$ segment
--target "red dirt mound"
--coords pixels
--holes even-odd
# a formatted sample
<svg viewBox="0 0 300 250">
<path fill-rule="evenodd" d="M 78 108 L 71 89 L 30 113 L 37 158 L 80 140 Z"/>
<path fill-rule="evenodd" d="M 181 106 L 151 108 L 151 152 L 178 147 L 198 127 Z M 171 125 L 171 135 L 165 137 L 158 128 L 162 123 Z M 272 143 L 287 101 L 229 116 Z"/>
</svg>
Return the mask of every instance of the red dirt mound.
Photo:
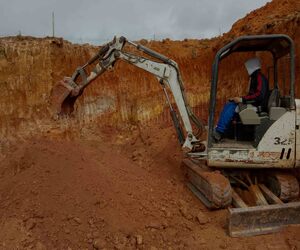
<svg viewBox="0 0 300 250">
<path fill-rule="evenodd" d="M 226 210 L 209 212 L 203 206 L 190 192 L 185 186 L 180 169 L 180 147 L 174 147 L 176 139 L 171 130 L 162 127 L 138 129 L 134 127 L 123 132 L 107 129 L 92 140 L 76 142 L 55 141 L 43 138 L 21 143 L 12 147 L 6 156 L 0 172 L 0 249 L 135 249 L 242 249 L 263 249 L 281 246 L 280 249 L 288 249 L 292 247 L 300 247 L 299 228 L 291 228 L 277 234 L 252 238 L 236 239 L 229 238 L 226 233 Z"/>
</svg>

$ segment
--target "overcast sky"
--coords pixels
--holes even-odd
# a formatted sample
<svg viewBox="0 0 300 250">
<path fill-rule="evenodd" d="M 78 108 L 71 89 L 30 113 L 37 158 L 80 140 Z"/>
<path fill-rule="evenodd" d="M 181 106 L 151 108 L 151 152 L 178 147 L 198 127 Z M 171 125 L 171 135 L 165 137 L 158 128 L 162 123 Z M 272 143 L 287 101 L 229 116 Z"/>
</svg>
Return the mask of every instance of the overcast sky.
<svg viewBox="0 0 300 250">
<path fill-rule="evenodd" d="M 271 0 L 0 0 L 0 36 L 15 35 L 19 34 L 36 36 L 40 37 L 52 35 L 52 10 L 55 14 L 55 35 L 76 42 L 90 42 L 96 44 L 100 44 L 109 40 L 115 35 L 123 35 L 127 37 L 131 40 L 135 40 L 143 38 L 150 39 L 156 39 L 169 38 L 179 40 L 186 38 L 209 38 L 228 31 L 234 22 L 244 16 L 252 10 L 262 6 Z"/>
</svg>

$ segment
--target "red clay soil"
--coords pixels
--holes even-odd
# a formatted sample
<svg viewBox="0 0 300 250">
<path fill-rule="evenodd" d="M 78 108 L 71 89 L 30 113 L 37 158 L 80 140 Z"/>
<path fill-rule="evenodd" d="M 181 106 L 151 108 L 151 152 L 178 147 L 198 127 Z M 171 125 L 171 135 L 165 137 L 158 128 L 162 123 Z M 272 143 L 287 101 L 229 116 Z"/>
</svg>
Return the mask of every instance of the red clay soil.
<svg viewBox="0 0 300 250">
<path fill-rule="evenodd" d="M 12 37 L 0 38 L 0 249 L 191 249 L 300 249 L 300 227 L 292 226 L 276 234 L 247 238 L 230 238 L 226 231 L 227 210 L 209 211 L 192 194 L 185 185 L 180 166 L 183 157 L 173 129 L 169 124 L 170 118 L 160 86 L 155 79 L 142 71 L 124 63 L 117 64 L 115 70 L 104 75 L 87 88 L 79 100 L 74 117 L 52 121 L 47 100 L 52 86 L 64 76 L 71 75 L 78 66 L 84 64 L 96 51 L 98 47 L 87 45 L 75 45 L 61 39 L 44 38 Z M 223 36 L 209 40 L 159 41 L 140 41 L 145 45 L 175 60 L 180 66 L 189 101 L 199 117 L 206 119 L 210 89 L 211 65 L 216 51 L 226 43 L 238 36 L 248 34 L 281 33 L 290 35 L 296 43 L 296 61 L 300 54 L 300 9 L 299 0 L 275 0 L 259 10 L 254 11 L 236 23 L 231 30 Z M 247 75 L 240 58 L 233 58 L 220 69 L 221 94 L 222 98 L 243 93 Z M 296 82 L 300 79 L 300 63 L 296 63 Z M 300 89 L 296 88 L 297 97 L 300 97 Z M 115 127 L 126 127 L 120 131 Z M 130 124 L 144 124 L 139 127 Z M 222 106 L 225 101 L 220 98 Z"/>
<path fill-rule="evenodd" d="M 290 227 L 277 234 L 247 238 L 230 238 L 226 231 L 227 210 L 215 211 L 208 211 L 191 193 L 185 186 L 180 167 L 182 156 L 172 128 L 163 126 L 138 128 L 134 126 L 122 131 L 116 131 L 110 128 L 103 129 L 81 141 L 50 140 L 46 138 L 37 138 L 11 146 L 8 153 L 1 155 L 3 164 L 0 171 L 0 249 L 177 249 L 300 249 L 300 227 Z"/>
</svg>

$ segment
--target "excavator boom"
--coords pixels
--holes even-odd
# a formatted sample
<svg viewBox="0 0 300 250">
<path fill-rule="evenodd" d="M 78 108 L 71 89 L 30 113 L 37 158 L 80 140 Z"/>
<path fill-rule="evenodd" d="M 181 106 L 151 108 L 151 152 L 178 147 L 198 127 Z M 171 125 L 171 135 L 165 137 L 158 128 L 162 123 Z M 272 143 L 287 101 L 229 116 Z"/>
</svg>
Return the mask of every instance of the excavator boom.
<svg viewBox="0 0 300 250">
<path fill-rule="evenodd" d="M 66 77 L 56 85 L 52 90 L 50 99 L 53 110 L 56 116 L 70 115 L 74 109 L 74 105 L 77 99 L 88 85 L 108 69 L 113 68 L 114 64 L 119 60 L 125 61 L 154 75 L 159 81 L 164 91 L 170 110 L 171 115 L 178 137 L 179 141 L 183 148 L 190 150 L 195 150 L 201 144 L 193 132 L 191 121 L 194 122 L 199 131 L 203 130 L 202 122 L 196 118 L 188 104 L 186 99 L 183 85 L 178 66 L 174 61 L 148 48 L 130 41 L 123 37 L 117 38 L 115 37 L 112 41 L 101 48 L 97 54 L 84 65 L 76 69 L 71 77 Z M 123 50 L 126 43 L 134 47 L 138 50 L 156 59 L 155 61 L 145 57 L 127 52 Z M 181 121 L 179 120 L 176 112 L 170 100 L 166 87 L 170 89 L 181 117 Z M 86 67 L 97 62 L 92 71 L 88 75 Z M 181 123 L 184 125 L 185 133 L 182 131 Z"/>
</svg>

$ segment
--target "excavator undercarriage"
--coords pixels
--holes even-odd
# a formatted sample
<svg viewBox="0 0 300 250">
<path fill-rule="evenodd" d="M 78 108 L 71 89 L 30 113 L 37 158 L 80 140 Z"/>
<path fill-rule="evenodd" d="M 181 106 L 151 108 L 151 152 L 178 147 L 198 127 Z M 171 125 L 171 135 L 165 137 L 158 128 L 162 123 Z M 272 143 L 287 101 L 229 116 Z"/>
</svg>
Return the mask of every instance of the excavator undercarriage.
<svg viewBox="0 0 300 250">
<path fill-rule="evenodd" d="M 281 171 L 259 170 L 255 171 L 243 170 L 239 171 L 235 170 L 210 170 L 203 161 L 188 158 L 182 161 L 182 167 L 188 188 L 210 209 L 228 208 L 229 217 L 228 218 L 228 232 L 231 237 L 251 236 L 270 233 L 278 231 L 287 225 L 296 224 L 300 224 L 300 211 L 299 192 L 299 184 L 297 180 L 293 175 Z"/>
<path fill-rule="evenodd" d="M 291 152 L 296 148 L 291 144 L 295 142 L 294 113 L 293 106 L 275 107 L 274 111 L 279 110 L 286 118 L 266 123 L 270 127 L 264 128 L 264 135 L 260 132 L 257 137 L 261 141 L 257 141 L 251 146 L 245 144 L 213 145 L 211 139 L 215 102 L 216 83 L 211 95 L 211 110 L 208 135 L 208 141 L 201 141 L 201 134 L 204 129 L 204 125 L 193 113 L 187 101 L 181 76 L 176 62 L 144 46 L 128 41 L 125 37 L 120 37 L 103 46 L 95 56 L 83 66 L 78 68 L 71 77 L 66 77 L 53 87 L 50 100 L 55 118 L 70 115 L 74 110 L 74 106 L 77 99 L 91 82 L 107 70 L 112 68 L 118 60 L 123 60 L 154 75 L 160 83 L 169 106 L 170 112 L 179 141 L 186 154 L 187 158 L 183 160 L 182 167 L 188 188 L 210 209 L 217 209 L 228 208 L 229 215 L 228 226 L 229 234 L 234 237 L 255 235 L 268 233 L 276 231 L 286 225 L 293 224 L 300 224 L 300 212 L 299 191 L 299 183 L 289 170 L 294 167 L 294 159 Z M 282 133 L 282 137 L 290 135 L 290 138 L 275 137 L 274 148 L 278 151 L 270 152 L 266 145 L 271 145 L 268 140 L 267 135 L 273 140 L 272 134 L 268 135 L 267 129 L 271 130 L 270 126 L 274 126 L 278 134 Z M 154 60 L 127 52 L 123 48 L 127 44 L 132 45 L 138 50 L 155 59 Z M 279 51 L 288 39 L 284 36 L 278 36 L 279 42 L 274 45 L 274 53 Z M 272 50 L 270 37 L 252 37 L 259 40 L 262 49 L 265 42 Z M 169 88 L 180 116 L 179 118 L 165 88 Z M 240 49 L 236 44 L 232 44 L 232 48 L 237 50 L 241 49 L 247 51 L 246 43 L 248 38 L 247 36 Z M 255 125 L 262 120 L 254 113 L 251 119 L 247 116 L 246 121 L 251 123 L 255 117 Z M 229 45 L 219 52 L 220 57 L 224 56 L 231 50 Z M 87 66 L 96 64 L 91 72 L 87 74 Z M 292 130 L 283 134 L 281 127 Z M 194 134 L 193 130 L 196 126 L 199 133 Z M 270 164 L 277 164 L 277 170 L 273 168 Z M 217 73 L 212 81 L 216 81 Z M 291 120 L 286 126 L 287 119 Z M 280 166 L 286 167 L 281 171 Z M 217 68 L 217 62 L 213 66 Z M 275 158 L 280 156 L 280 160 Z M 290 164 L 288 169 L 286 164 Z"/>
</svg>

